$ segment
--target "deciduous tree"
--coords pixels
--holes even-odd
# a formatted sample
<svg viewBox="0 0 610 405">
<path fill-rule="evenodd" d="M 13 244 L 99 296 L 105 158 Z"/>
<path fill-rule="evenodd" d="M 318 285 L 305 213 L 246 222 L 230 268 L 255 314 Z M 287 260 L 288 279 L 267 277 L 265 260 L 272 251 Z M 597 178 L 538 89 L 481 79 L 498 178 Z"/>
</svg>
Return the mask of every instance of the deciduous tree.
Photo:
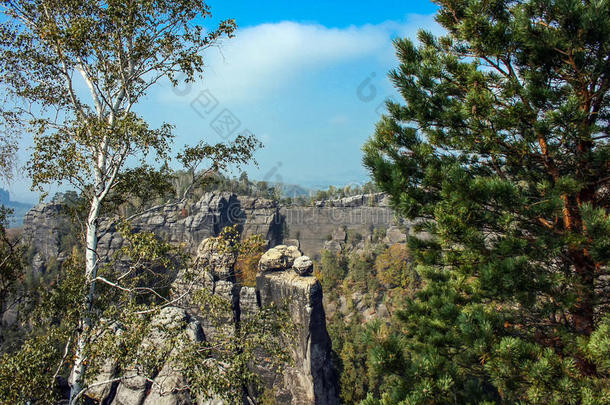
<svg viewBox="0 0 610 405">
<path fill-rule="evenodd" d="M 139 159 L 142 163 L 154 157 L 158 162 L 168 159 L 173 129 L 168 123 L 154 129 L 133 110 L 152 87 L 165 79 L 175 85 L 181 80 L 191 82 L 198 78 L 204 67 L 203 50 L 218 44 L 222 38 L 232 36 L 236 26 L 233 20 L 221 21 L 215 30 L 208 30 L 201 24 L 210 14 L 209 6 L 200 1 L 135 0 L 131 1 L 33 0 L 2 0 L 1 5 L 4 19 L 0 31 L 0 80 L 15 104 L 11 112 L 12 118 L 34 137 L 34 152 L 28 168 L 35 187 L 43 188 L 46 184 L 66 182 L 79 189 L 86 197 L 89 204 L 84 233 L 85 247 L 84 281 L 86 294 L 82 298 L 81 318 L 76 332 L 74 362 L 71 375 L 71 400 L 81 394 L 86 366 L 85 352 L 89 334 L 92 329 L 92 310 L 96 296 L 96 283 L 103 282 L 98 276 L 98 269 L 105 258 L 98 256 L 98 221 L 104 204 L 112 193 L 124 197 L 119 191 L 135 191 L 133 184 L 143 186 L 142 180 L 162 180 L 163 176 L 149 176 L 150 171 L 126 170 L 128 159 Z M 251 136 L 238 136 L 234 143 L 227 145 L 210 145 L 204 142 L 188 149 L 180 156 L 190 170 L 207 159 L 211 170 L 222 169 L 229 163 L 242 163 L 250 159 L 253 151 L 260 144 Z"/>
</svg>

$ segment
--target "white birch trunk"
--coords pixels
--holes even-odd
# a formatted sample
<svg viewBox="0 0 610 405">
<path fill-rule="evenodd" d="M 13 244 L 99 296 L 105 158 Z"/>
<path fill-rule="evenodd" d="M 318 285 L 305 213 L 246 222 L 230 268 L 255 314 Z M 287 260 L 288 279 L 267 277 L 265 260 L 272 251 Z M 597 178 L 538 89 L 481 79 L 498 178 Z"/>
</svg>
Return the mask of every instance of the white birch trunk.
<svg viewBox="0 0 610 405">
<path fill-rule="evenodd" d="M 69 405 L 74 405 L 84 387 L 83 380 L 86 369 L 86 359 L 85 350 L 92 326 L 91 310 L 95 292 L 95 279 L 97 275 L 97 222 L 102 202 L 111 185 L 113 178 L 108 183 L 105 178 L 107 167 L 107 139 L 103 138 L 97 151 L 94 181 L 94 194 L 92 198 L 86 225 L 85 254 L 85 282 L 90 287 L 84 299 L 82 306 L 83 314 L 79 327 L 79 331 L 75 348 L 75 358 L 69 381 L 71 385 Z M 102 119 L 104 112 L 100 99 L 91 80 L 83 66 L 81 60 L 76 67 L 87 84 L 91 94 L 99 119 Z M 113 121 L 115 114 L 111 114 L 109 121 Z"/>
<path fill-rule="evenodd" d="M 91 312 L 92 304 L 95 292 L 95 279 L 97 276 L 97 247 L 98 243 L 97 232 L 97 221 L 99 217 L 100 207 L 102 200 L 105 195 L 104 191 L 105 187 L 99 166 L 96 171 L 96 192 L 92 199 L 86 226 L 86 232 L 85 277 L 85 281 L 89 286 L 89 290 L 84 299 L 82 307 L 84 311 L 75 348 L 75 357 L 70 379 L 71 385 L 69 405 L 73 405 L 76 401 L 77 397 L 84 388 L 83 379 L 86 368 L 86 359 L 85 350 L 92 325 Z M 99 156 L 98 161 L 99 165 L 105 166 L 106 161 L 105 157 Z"/>
<path fill-rule="evenodd" d="M 85 351 L 92 326 L 91 312 L 92 304 L 95 294 L 95 280 L 97 276 L 97 247 L 98 243 L 97 232 L 97 225 L 101 204 L 112 187 L 119 170 L 128 151 L 128 146 L 121 153 L 119 160 L 109 159 L 108 140 L 105 136 L 101 141 L 97 150 L 94 185 L 95 194 L 92 198 L 86 226 L 85 282 L 89 285 L 89 290 L 83 302 L 83 315 L 75 348 L 75 354 L 74 365 L 71 372 L 70 379 L 71 387 L 69 404 L 73 405 L 81 397 L 81 392 L 84 388 L 83 379 L 86 369 L 86 358 Z M 104 118 L 104 108 L 93 84 L 85 69 L 79 64 L 77 68 L 88 85 L 99 120 Z M 125 96 L 125 92 L 121 91 L 114 103 L 111 104 L 107 117 L 108 127 L 113 127 L 117 113 Z M 130 58 L 130 72 L 133 72 L 133 65 Z"/>
</svg>

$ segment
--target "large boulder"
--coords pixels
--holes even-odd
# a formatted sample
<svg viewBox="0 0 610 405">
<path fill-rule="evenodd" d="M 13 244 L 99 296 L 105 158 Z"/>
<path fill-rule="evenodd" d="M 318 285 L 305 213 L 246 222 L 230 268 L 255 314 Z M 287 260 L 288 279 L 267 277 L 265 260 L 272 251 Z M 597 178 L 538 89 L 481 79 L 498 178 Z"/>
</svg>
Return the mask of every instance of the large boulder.
<svg viewBox="0 0 610 405">
<path fill-rule="evenodd" d="M 295 259 L 303 255 L 296 246 L 279 245 L 270 249 L 263 254 L 259 262 L 259 273 L 265 273 L 274 271 L 278 271 L 290 269 L 293 266 Z"/>
<path fill-rule="evenodd" d="M 307 276 L 313 272 L 313 263 L 311 259 L 307 256 L 301 256 L 296 258 L 294 262 L 293 267 L 294 271 L 301 276 Z"/>
<path fill-rule="evenodd" d="M 197 249 L 196 269 L 200 271 L 206 271 L 212 274 L 215 279 L 226 280 L 233 276 L 233 270 L 236 260 L 236 254 L 233 250 L 226 248 L 226 242 L 222 241 L 217 238 L 205 238 L 200 244 Z"/>
</svg>

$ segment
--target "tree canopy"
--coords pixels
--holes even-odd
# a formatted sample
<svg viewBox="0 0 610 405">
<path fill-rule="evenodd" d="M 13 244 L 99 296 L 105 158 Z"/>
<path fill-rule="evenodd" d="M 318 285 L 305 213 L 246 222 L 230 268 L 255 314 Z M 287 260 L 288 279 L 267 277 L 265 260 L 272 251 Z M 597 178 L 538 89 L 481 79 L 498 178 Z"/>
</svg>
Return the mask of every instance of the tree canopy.
<svg viewBox="0 0 610 405">
<path fill-rule="evenodd" d="M 610 150 L 608 129 L 610 112 L 610 5 L 607 1 L 549 0 L 508 1 L 440 0 L 437 20 L 447 32 L 440 38 L 422 31 L 417 45 L 405 38 L 394 41 L 400 65 L 389 76 L 405 103 L 387 102 L 387 112 L 364 147 L 364 163 L 381 189 L 389 193 L 398 212 L 406 217 L 424 219 L 420 226 L 434 236 L 430 239 L 409 239 L 424 286 L 414 299 L 407 300 L 396 321 L 394 334 L 381 340 L 372 357 L 391 383 L 386 388 L 382 403 L 484 403 L 604 403 L 609 397 L 608 289 L 604 289 L 610 255 Z"/>
<path fill-rule="evenodd" d="M 211 15 L 206 3 L 194 0 L 180 2 L 163 0 L 108 1 L 58 0 L 2 0 L 0 4 L 3 20 L 0 30 L 0 82 L 10 103 L 2 107 L 3 117 L 11 118 L 7 122 L 34 136 L 34 146 L 28 169 L 34 186 L 42 190 L 48 185 L 66 182 L 79 190 L 87 204 L 83 228 L 82 262 L 74 255 L 72 267 L 82 266 L 81 272 L 70 272 L 72 317 L 67 317 L 61 334 L 56 334 L 67 354 L 72 354 L 70 403 L 76 403 L 87 388 L 87 364 L 104 300 L 96 289 L 98 283 L 124 292 L 146 287 L 153 297 L 161 297 L 152 287 L 139 285 L 142 279 L 136 270 L 123 274 L 97 274 L 112 258 L 102 256 L 98 248 L 98 223 L 104 208 L 135 196 L 166 189 L 171 184 L 167 181 L 173 128 L 169 123 L 153 129 L 134 109 L 154 86 L 167 79 L 174 86 L 180 81 L 190 82 L 199 78 L 204 68 L 204 50 L 233 35 L 236 25 L 234 20 L 221 21 L 216 29 L 207 29 L 202 22 Z M 253 135 L 238 135 L 234 141 L 226 144 L 209 144 L 205 139 L 185 149 L 178 157 L 189 172 L 196 173 L 204 162 L 209 171 L 222 170 L 229 164 L 240 164 L 250 160 L 260 144 Z M 150 235 L 135 237 L 141 249 L 155 254 L 145 257 L 150 265 L 169 252 Z M 130 319 L 142 301 L 128 293 L 121 312 L 115 307 L 114 319 Z M 0 145 L 0 161 L 13 150 Z M 59 357 L 58 373 L 65 366 L 68 356 Z M 126 165 L 130 159 L 140 166 Z M 137 267 L 143 257 L 135 257 Z M 147 166 L 154 159 L 157 167 Z"/>
</svg>

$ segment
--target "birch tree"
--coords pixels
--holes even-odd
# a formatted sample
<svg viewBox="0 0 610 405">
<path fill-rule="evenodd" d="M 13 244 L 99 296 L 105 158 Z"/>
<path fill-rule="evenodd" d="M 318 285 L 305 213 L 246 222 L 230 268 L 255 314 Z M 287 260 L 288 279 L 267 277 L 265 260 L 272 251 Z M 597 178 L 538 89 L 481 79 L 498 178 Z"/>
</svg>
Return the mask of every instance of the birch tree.
<svg viewBox="0 0 610 405">
<path fill-rule="evenodd" d="M 236 26 L 233 20 L 223 21 L 212 31 L 200 24 L 211 14 L 206 3 L 192 0 L 179 1 L 159 0 L 108 1 L 58 0 L 2 0 L 1 5 L 4 19 L 0 30 L 1 58 L 0 67 L 3 90 L 17 101 L 11 112 L 34 138 L 33 156 L 27 167 L 34 186 L 43 190 L 47 184 L 68 183 L 86 195 L 89 204 L 85 227 L 85 253 L 84 276 L 86 291 L 82 300 L 83 316 L 78 327 L 71 378 L 71 402 L 83 389 L 87 335 L 93 326 L 90 314 L 95 296 L 98 266 L 103 259 L 97 255 L 98 224 L 102 207 L 108 197 L 121 183 L 127 160 L 134 157 L 141 160 L 155 158 L 159 163 L 169 157 L 172 128 L 168 123 L 153 129 L 133 109 L 150 90 L 162 80 L 169 80 L 174 86 L 181 80 L 188 82 L 195 81 L 204 70 L 202 51 L 233 35 Z M 253 137 L 239 136 L 235 143 L 220 150 L 206 144 L 188 150 L 188 164 L 210 157 L 213 167 L 223 166 L 221 161 L 243 162 L 251 158 L 253 150 L 258 144 Z"/>
</svg>

